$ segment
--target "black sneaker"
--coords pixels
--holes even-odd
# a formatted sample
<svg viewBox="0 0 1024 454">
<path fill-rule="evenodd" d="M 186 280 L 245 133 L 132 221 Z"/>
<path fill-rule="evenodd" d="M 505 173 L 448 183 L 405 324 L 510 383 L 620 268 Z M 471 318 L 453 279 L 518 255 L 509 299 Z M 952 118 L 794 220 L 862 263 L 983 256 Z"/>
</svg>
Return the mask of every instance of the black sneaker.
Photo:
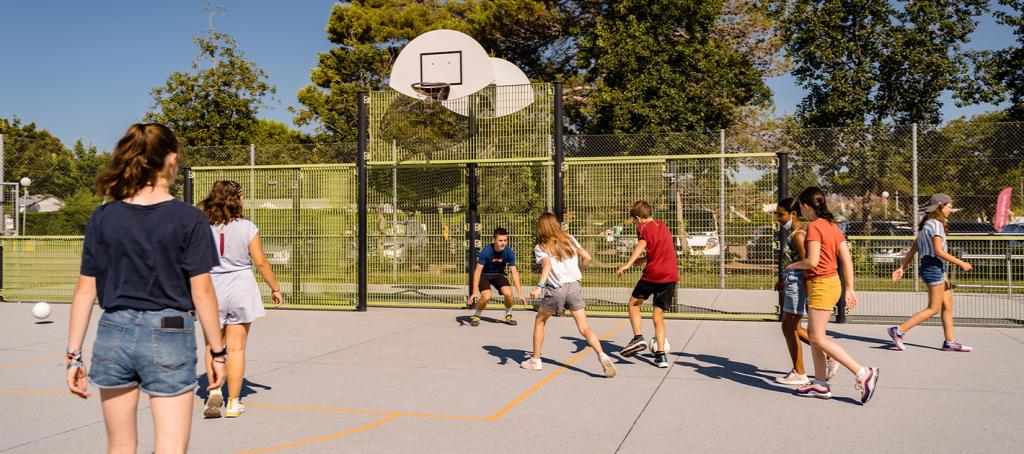
<svg viewBox="0 0 1024 454">
<path fill-rule="evenodd" d="M 655 355 L 655 363 L 658 368 L 668 368 L 669 366 L 666 353 L 664 352 L 656 352 Z"/>
<path fill-rule="evenodd" d="M 639 337 L 634 337 L 620 353 L 621 356 L 626 357 L 630 357 L 643 350 L 649 347 L 644 340 L 642 336 Z"/>
</svg>

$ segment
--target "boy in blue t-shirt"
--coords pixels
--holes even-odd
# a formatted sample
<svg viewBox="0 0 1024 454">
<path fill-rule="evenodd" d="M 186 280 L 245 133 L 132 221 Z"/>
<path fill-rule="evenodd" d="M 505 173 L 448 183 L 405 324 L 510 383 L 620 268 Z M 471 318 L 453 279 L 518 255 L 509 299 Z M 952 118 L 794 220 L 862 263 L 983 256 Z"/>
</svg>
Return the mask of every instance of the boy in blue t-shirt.
<svg viewBox="0 0 1024 454">
<path fill-rule="evenodd" d="M 508 245 L 508 233 L 506 229 L 499 227 L 494 230 L 492 243 L 486 246 L 479 252 L 478 261 L 473 277 L 473 292 L 470 297 L 470 304 L 476 303 L 476 312 L 470 319 L 471 326 L 478 326 L 480 322 L 480 316 L 491 296 L 491 286 L 495 287 L 504 296 L 504 304 L 506 309 L 505 322 L 510 325 L 518 324 L 510 312 L 514 301 L 511 286 L 505 274 L 507 265 L 511 270 L 513 280 L 520 302 L 526 304 L 515 259 L 515 253 Z"/>
</svg>

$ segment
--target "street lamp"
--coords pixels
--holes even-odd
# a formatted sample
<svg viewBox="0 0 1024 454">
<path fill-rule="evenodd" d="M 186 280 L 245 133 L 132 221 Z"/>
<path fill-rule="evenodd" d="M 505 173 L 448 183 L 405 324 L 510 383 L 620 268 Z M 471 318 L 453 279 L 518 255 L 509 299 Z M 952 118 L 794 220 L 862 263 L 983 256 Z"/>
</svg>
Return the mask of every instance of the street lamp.
<svg viewBox="0 0 1024 454">
<path fill-rule="evenodd" d="M 885 219 L 888 220 L 888 209 L 889 203 L 888 198 L 890 194 L 886 191 L 883 191 L 882 193 L 885 216 Z"/>
<path fill-rule="evenodd" d="M 24 188 L 24 202 L 20 204 L 20 211 L 22 215 L 22 225 L 21 234 L 24 235 L 26 231 L 27 205 L 29 192 L 28 191 L 28 187 L 31 185 L 32 181 L 29 177 L 24 177 L 19 180 L 20 185 Z"/>
</svg>

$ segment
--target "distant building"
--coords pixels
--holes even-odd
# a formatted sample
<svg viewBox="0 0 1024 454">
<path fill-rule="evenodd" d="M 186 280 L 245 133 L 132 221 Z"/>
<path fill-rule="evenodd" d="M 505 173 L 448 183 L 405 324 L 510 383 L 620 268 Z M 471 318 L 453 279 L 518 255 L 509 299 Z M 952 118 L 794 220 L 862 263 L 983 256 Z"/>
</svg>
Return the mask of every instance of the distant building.
<svg viewBox="0 0 1024 454">
<path fill-rule="evenodd" d="M 58 198 L 50 195 L 40 194 L 36 195 L 31 195 L 27 197 L 20 197 L 19 200 L 20 205 L 24 207 L 26 212 L 34 212 L 47 213 L 59 211 L 61 209 L 65 206 L 65 202 Z"/>
</svg>

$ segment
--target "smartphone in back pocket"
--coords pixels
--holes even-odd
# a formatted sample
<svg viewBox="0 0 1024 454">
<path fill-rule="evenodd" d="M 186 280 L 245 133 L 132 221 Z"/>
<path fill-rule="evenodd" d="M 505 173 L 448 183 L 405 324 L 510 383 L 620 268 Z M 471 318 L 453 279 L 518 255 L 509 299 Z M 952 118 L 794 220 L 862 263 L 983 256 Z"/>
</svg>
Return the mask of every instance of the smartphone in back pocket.
<svg viewBox="0 0 1024 454">
<path fill-rule="evenodd" d="M 184 318 L 181 316 L 170 316 L 161 318 L 161 328 L 170 329 L 184 329 Z"/>
</svg>

